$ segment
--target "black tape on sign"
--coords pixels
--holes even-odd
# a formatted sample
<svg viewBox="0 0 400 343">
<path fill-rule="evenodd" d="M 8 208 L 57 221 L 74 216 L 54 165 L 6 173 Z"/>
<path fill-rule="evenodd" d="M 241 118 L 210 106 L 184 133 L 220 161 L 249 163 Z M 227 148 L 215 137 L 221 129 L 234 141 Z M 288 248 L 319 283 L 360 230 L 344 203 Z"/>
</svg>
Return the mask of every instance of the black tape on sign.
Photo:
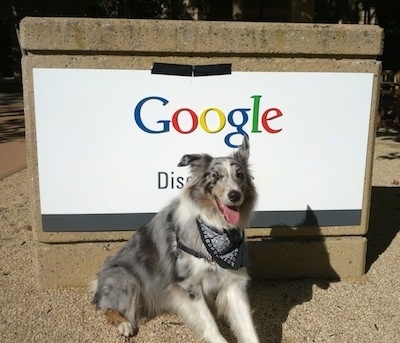
<svg viewBox="0 0 400 343">
<path fill-rule="evenodd" d="M 205 76 L 222 75 L 231 74 L 232 70 L 232 64 L 201 65 L 197 65 L 197 66 L 176 64 L 162 63 L 154 63 L 151 72 L 153 74 L 173 75 L 178 76 L 195 76 L 193 77 L 201 76 Z"/>
<path fill-rule="evenodd" d="M 153 74 L 175 75 L 178 76 L 192 76 L 192 66 L 190 65 L 171 64 L 165 63 L 154 63 L 151 72 Z"/>
<path fill-rule="evenodd" d="M 232 65 L 230 64 L 217 64 L 215 65 L 202 65 L 194 66 L 193 69 L 193 73 L 195 77 L 198 76 L 203 76 L 222 75 L 231 74 L 232 70 Z"/>
</svg>

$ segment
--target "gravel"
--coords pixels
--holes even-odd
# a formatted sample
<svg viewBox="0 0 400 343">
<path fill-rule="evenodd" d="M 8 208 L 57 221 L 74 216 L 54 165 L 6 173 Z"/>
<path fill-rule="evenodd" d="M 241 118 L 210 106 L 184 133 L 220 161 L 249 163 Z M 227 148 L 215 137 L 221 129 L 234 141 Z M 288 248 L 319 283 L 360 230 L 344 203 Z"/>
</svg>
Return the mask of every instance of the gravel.
<svg viewBox="0 0 400 343">
<path fill-rule="evenodd" d="M 261 342 L 279 343 L 328 342 L 396 343 L 400 342 L 400 193 L 400 136 L 397 131 L 380 129 L 375 147 L 369 240 L 366 275 L 359 280 L 344 280 L 332 283 L 325 280 L 257 281 L 252 282 L 249 290 L 254 316 Z M 90 295 L 86 289 L 45 289 L 36 281 L 34 244 L 30 225 L 27 182 L 27 172 L 24 170 L 0 181 L 0 342 L 120 342 L 124 341 L 90 302 Z M 173 343 L 192 343 L 199 342 L 175 315 L 165 315 L 141 324 L 139 335 L 130 342 Z M 234 342 L 225 323 L 219 322 L 221 330 L 230 342 Z"/>
</svg>

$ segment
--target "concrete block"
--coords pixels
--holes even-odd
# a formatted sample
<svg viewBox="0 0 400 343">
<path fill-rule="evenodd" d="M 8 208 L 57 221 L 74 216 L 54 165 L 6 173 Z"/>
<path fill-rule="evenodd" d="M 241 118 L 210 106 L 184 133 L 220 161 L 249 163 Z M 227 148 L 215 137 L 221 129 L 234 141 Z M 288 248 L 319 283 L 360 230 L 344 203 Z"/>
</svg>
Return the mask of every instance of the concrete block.
<svg viewBox="0 0 400 343">
<path fill-rule="evenodd" d="M 24 50 L 41 54 L 49 54 L 70 52 L 81 53 L 89 51 L 104 55 L 114 51 L 120 54 L 165 54 L 197 56 L 202 55 L 250 55 L 254 57 L 269 55 L 291 56 L 295 55 L 310 56 L 345 56 L 376 57 L 382 53 L 382 43 L 383 31 L 378 26 L 368 25 L 346 25 L 240 22 L 181 21 L 155 20 L 100 19 L 80 18 L 28 18 L 23 19 L 21 26 L 21 45 Z"/>
<path fill-rule="evenodd" d="M 69 287 L 86 287 L 96 278 L 96 274 L 101 266 L 108 256 L 116 253 L 123 243 L 87 243 L 65 244 L 47 244 L 37 243 L 36 249 L 38 281 L 46 287 L 53 288 L 62 286 Z"/>
<path fill-rule="evenodd" d="M 365 260 L 367 244 L 367 240 L 363 237 L 330 237 L 328 238 L 306 238 L 302 240 L 296 239 L 291 240 L 285 239 L 270 239 L 250 240 L 249 247 L 252 257 L 253 264 L 249 270 L 250 275 L 255 279 L 291 279 L 308 278 L 337 279 L 359 278 L 365 273 Z"/>
<path fill-rule="evenodd" d="M 383 50 L 383 29 L 373 25 L 344 25 L 190 21 L 102 19 L 76 18 L 26 18 L 20 23 L 21 45 L 25 53 L 22 64 L 26 126 L 27 148 L 32 225 L 36 248 L 39 280 L 46 286 L 84 286 L 92 280 L 106 257 L 115 252 L 132 233 L 115 231 L 105 232 L 43 232 L 41 218 L 35 122 L 34 91 L 32 69 L 37 68 L 139 69 L 148 71 L 155 62 L 186 64 L 206 64 L 231 63 L 233 71 L 308 72 L 339 72 L 374 73 L 373 92 L 365 174 L 361 224 L 355 226 L 283 228 L 251 228 L 247 230 L 253 262 L 250 272 L 253 278 L 265 279 L 312 278 L 357 278 L 364 273 L 366 240 L 363 236 L 367 232 L 370 206 L 372 159 L 375 124 L 374 120 L 379 98 L 379 88 L 380 62 L 376 60 Z"/>
<path fill-rule="evenodd" d="M 309 240 L 278 240 L 270 239 L 250 240 L 249 248 L 252 259 L 252 267 L 248 270 L 253 279 L 291 279 L 306 278 L 339 279 L 358 278 L 363 275 L 365 266 L 366 239 L 362 237 L 346 237 L 344 238 L 332 238 Z M 46 287 L 85 287 L 96 278 L 96 274 L 107 257 L 116 253 L 124 243 L 120 242 L 112 243 L 87 243 L 65 244 L 48 244 L 38 243 L 36 249 L 39 281 Z"/>
</svg>

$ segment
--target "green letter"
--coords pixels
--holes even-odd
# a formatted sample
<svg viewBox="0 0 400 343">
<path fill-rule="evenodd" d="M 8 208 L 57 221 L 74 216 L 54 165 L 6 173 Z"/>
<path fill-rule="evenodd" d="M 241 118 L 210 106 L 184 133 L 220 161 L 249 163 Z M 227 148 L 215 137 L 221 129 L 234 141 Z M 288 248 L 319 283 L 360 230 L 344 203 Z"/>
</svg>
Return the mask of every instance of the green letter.
<svg viewBox="0 0 400 343">
<path fill-rule="evenodd" d="M 252 131 L 250 132 L 261 132 L 258 127 L 259 116 L 260 98 L 263 96 L 259 95 L 254 95 L 250 97 L 254 99 L 253 106 L 252 127 Z"/>
</svg>

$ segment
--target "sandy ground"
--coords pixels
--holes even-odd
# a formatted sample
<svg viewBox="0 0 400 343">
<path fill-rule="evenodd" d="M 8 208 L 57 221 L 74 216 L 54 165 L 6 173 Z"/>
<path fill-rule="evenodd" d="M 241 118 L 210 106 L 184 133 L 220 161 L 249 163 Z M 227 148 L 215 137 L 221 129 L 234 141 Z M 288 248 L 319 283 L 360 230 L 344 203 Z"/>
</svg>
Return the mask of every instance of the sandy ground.
<svg viewBox="0 0 400 343">
<path fill-rule="evenodd" d="M 381 130 L 378 134 L 374 160 L 373 184 L 367 267 L 367 273 L 361 280 L 348 280 L 332 283 L 322 280 L 273 281 L 253 282 L 249 289 L 254 316 L 261 342 L 280 343 L 325 342 L 400 343 L 400 232 L 400 136 L 398 132 Z M 107 325 L 103 316 L 91 305 L 89 293 L 84 289 L 45 289 L 37 284 L 35 277 L 35 261 L 28 205 L 27 172 L 23 170 L 0 181 L 0 342 L 124 342 L 112 326 Z M 189 343 L 198 342 L 177 316 L 164 315 L 141 325 L 139 335 L 131 342 L 174 343 Z M 235 342 L 224 323 L 219 323 L 229 342 Z"/>
</svg>

